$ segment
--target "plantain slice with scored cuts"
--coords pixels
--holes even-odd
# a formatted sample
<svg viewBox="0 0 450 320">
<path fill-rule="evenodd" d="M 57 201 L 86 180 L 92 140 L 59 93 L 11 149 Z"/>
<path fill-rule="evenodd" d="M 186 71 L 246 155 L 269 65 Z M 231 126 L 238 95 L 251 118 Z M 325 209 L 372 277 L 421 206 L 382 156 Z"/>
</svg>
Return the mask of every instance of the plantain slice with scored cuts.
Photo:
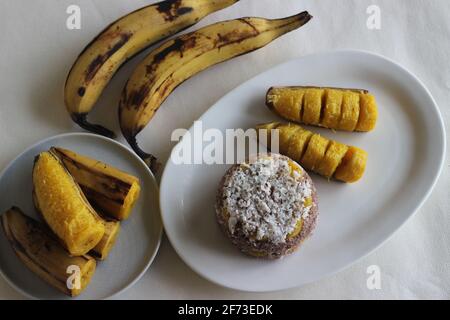
<svg viewBox="0 0 450 320">
<path fill-rule="evenodd" d="M 374 130 L 378 116 L 377 105 L 374 96 L 366 90 L 358 89 L 330 88 L 308 87 L 295 86 L 297 87 L 273 87 L 268 90 L 266 97 L 266 105 L 276 113 L 287 120 L 303 124 L 312 125 L 338 130 L 349 131 L 359 131 L 364 132 Z"/>
<path fill-rule="evenodd" d="M 319 174 L 327 178 L 333 178 L 344 182 L 351 183 L 358 181 L 363 176 L 366 166 L 368 155 L 365 151 L 356 147 L 346 145 L 326 138 L 320 135 L 309 131 L 296 124 L 290 123 L 284 124 L 276 122 L 261 124 L 256 127 L 257 130 L 267 130 L 267 136 L 272 136 L 274 130 L 278 130 L 279 140 L 279 147 L 280 153 L 289 157 L 307 169 Z M 262 143 L 267 143 L 267 146 L 270 150 L 273 141 L 259 141 Z"/>
</svg>

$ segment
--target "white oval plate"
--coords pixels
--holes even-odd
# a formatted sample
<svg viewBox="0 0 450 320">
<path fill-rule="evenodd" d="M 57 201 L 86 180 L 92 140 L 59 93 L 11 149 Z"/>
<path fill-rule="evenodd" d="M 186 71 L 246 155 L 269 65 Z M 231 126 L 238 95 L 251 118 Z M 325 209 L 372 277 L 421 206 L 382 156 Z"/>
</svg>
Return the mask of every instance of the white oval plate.
<svg viewBox="0 0 450 320">
<path fill-rule="evenodd" d="M 335 51 L 306 56 L 280 65 L 245 83 L 222 98 L 200 118 L 204 129 L 217 128 L 224 132 L 228 128 L 249 128 L 259 123 L 282 120 L 265 108 L 265 93 L 269 87 L 277 85 L 310 85 L 369 89 L 376 96 L 379 107 L 379 120 L 375 131 L 368 133 L 347 133 L 307 127 L 326 136 L 367 150 L 369 154 L 368 166 L 362 180 L 354 184 L 342 184 L 311 175 L 318 189 L 320 214 L 318 226 L 313 236 L 294 254 L 279 261 L 266 261 L 246 257 L 233 247 L 217 226 L 214 209 L 215 195 L 220 179 L 229 166 L 217 165 L 176 165 L 169 159 L 162 177 L 160 199 L 163 221 L 167 235 L 176 251 L 189 266 L 204 277 L 215 283 L 234 289 L 257 292 L 285 289 L 305 284 L 341 270 L 378 247 L 396 231 L 421 205 L 430 193 L 442 168 L 445 151 L 445 133 L 442 119 L 437 106 L 429 92 L 416 77 L 399 65 L 381 56 L 359 51 Z M 174 148 L 174 152 L 188 141 L 184 140 Z"/>
<path fill-rule="evenodd" d="M 13 205 L 18 206 L 28 215 L 38 219 L 32 203 L 32 170 L 34 157 L 39 153 L 48 149 L 53 146 L 60 146 L 94 158 L 117 167 L 140 178 L 141 188 L 141 195 L 129 219 L 122 222 L 119 236 L 116 243 L 109 256 L 106 260 L 98 263 L 96 271 L 87 289 L 77 299 L 105 299 L 122 292 L 135 283 L 145 272 L 152 262 L 158 250 L 160 244 L 162 233 L 158 195 L 158 187 L 155 179 L 146 165 L 130 150 L 119 143 L 107 138 L 87 133 L 70 133 L 49 138 L 39 142 L 25 151 L 9 164 L 0 177 L 0 212 L 2 213 Z M 63 299 L 67 297 L 48 285 L 26 268 L 16 256 L 1 229 L 0 234 L 0 272 L 11 285 L 23 294 L 31 298 L 44 299 Z"/>
</svg>

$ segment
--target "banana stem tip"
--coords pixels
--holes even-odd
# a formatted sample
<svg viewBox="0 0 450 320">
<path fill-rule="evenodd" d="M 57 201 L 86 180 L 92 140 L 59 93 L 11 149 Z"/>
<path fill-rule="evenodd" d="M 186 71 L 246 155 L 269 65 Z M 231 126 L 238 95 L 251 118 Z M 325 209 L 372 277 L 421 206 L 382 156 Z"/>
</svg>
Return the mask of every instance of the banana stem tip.
<svg viewBox="0 0 450 320">
<path fill-rule="evenodd" d="M 127 137 L 126 135 L 126 138 L 131 147 L 136 154 L 145 162 L 152 172 L 154 174 L 156 174 L 159 170 L 161 166 L 156 157 L 151 154 L 147 153 L 140 148 L 137 143 L 136 137 Z"/>
<path fill-rule="evenodd" d="M 313 17 L 308 11 L 304 11 L 298 14 L 293 16 L 293 17 L 297 17 L 300 20 L 304 22 L 302 23 L 306 23 L 310 21 Z"/>
</svg>

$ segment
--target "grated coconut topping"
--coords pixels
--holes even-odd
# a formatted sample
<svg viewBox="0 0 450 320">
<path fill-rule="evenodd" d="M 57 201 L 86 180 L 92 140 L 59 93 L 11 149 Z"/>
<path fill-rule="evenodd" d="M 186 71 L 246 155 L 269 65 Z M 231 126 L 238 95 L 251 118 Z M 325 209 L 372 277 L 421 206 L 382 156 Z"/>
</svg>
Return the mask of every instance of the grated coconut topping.
<svg viewBox="0 0 450 320">
<path fill-rule="evenodd" d="M 231 233 L 234 234 L 236 225 L 239 223 L 245 235 L 250 239 L 267 240 L 275 244 L 284 243 L 288 235 L 296 229 L 297 222 L 302 218 L 306 220 L 312 205 L 305 206 L 305 201 L 312 196 L 312 187 L 309 179 L 303 179 L 300 173 L 292 170 L 288 159 L 274 155 L 270 157 L 260 157 L 250 163 L 243 163 L 224 184 L 224 205 L 229 214 L 228 227 Z"/>
</svg>

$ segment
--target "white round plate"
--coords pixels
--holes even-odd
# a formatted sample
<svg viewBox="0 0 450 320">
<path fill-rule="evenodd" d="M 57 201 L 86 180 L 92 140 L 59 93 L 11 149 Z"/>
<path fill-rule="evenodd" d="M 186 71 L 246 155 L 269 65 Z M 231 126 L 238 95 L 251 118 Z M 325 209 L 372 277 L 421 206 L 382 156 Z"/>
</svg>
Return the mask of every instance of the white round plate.
<svg viewBox="0 0 450 320">
<path fill-rule="evenodd" d="M 167 235 L 176 251 L 191 268 L 210 281 L 234 289 L 257 292 L 285 289 L 305 284 L 341 270 L 378 247 L 396 231 L 421 205 L 430 193 L 442 168 L 445 151 L 445 131 L 438 107 L 427 89 L 415 76 L 394 62 L 380 56 L 360 51 L 335 51 L 306 56 L 283 64 L 263 73 L 229 93 L 208 110 L 201 118 L 203 129 L 218 128 L 223 132 L 229 128 L 250 128 L 259 123 L 282 120 L 265 107 L 265 93 L 269 87 L 285 85 L 304 85 L 361 88 L 368 89 L 376 96 L 379 107 L 379 119 L 375 131 L 367 133 L 348 133 L 308 127 L 312 130 L 339 141 L 358 146 L 368 151 L 369 159 L 364 178 L 355 184 L 347 184 L 331 181 L 312 175 L 318 190 L 320 215 L 318 225 L 312 237 L 294 254 L 278 261 L 266 261 L 247 257 L 234 248 L 220 230 L 215 220 L 214 201 L 219 182 L 229 165 L 176 165 L 171 159 L 166 165 L 161 184 L 160 199 L 163 221 Z M 174 148 L 172 155 L 189 140 L 185 139 Z"/>
<path fill-rule="evenodd" d="M 98 262 L 96 271 L 88 287 L 77 299 L 105 299 L 124 291 L 136 282 L 145 272 L 152 262 L 158 250 L 162 234 L 162 226 L 158 198 L 158 187 L 154 177 L 143 161 L 138 158 L 133 152 L 119 143 L 107 138 L 87 133 L 70 133 L 49 138 L 38 143 L 28 149 L 9 164 L 0 177 L 0 209 L 2 213 L 14 205 L 19 207 L 28 215 L 38 219 L 32 203 L 32 170 L 34 157 L 41 152 L 47 150 L 53 146 L 63 147 L 94 158 L 114 166 L 124 171 L 139 177 L 142 189 L 140 197 L 129 219 L 122 222 L 119 236 L 114 247 L 105 261 Z M 2 231 L 0 231 L 0 272 L 11 285 L 23 294 L 31 298 L 42 299 L 62 299 L 69 298 L 48 285 L 26 268 L 16 256 L 9 244 Z"/>
</svg>

